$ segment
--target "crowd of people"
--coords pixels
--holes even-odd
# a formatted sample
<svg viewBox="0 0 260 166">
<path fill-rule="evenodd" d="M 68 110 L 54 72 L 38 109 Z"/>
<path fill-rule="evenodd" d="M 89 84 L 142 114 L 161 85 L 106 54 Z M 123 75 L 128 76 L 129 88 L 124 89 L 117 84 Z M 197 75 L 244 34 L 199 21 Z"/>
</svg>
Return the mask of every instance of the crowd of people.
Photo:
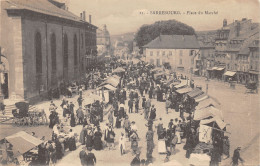
<svg viewBox="0 0 260 166">
<path fill-rule="evenodd" d="M 186 151 L 186 157 L 189 158 L 196 145 L 198 144 L 199 124 L 192 119 L 191 115 L 196 106 L 196 102 L 188 97 L 178 94 L 175 87 L 172 83 L 186 80 L 193 89 L 195 86 L 193 80 L 190 80 L 185 76 L 172 73 L 166 79 L 166 75 L 154 76 L 157 74 L 152 69 L 155 67 L 143 63 L 126 65 L 117 61 L 114 67 L 123 67 L 127 70 L 116 74 L 121 78 L 115 91 L 109 93 L 109 104 L 112 106 L 108 112 L 106 118 L 103 117 L 105 113 L 104 111 L 106 107 L 102 101 L 96 101 L 92 104 L 84 105 L 84 101 L 88 100 L 83 94 L 84 89 L 94 89 L 99 86 L 102 80 L 112 74 L 112 70 L 97 70 L 89 74 L 88 78 L 83 85 L 78 85 L 78 92 L 77 105 L 70 101 L 66 97 L 62 98 L 60 107 L 56 106 L 52 100 L 49 108 L 50 114 L 49 119 L 49 127 L 53 129 L 52 140 L 47 141 L 38 147 L 39 160 L 41 164 L 55 163 L 64 156 L 66 149 L 73 151 L 77 149 L 76 143 L 79 142 L 83 147 L 79 154 L 79 156 L 82 166 L 96 165 L 97 161 L 92 149 L 99 151 L 107 149 L 108 151 L 117 149 L 114 142 L 118 140 L 118 148 L 121 155 L 125 155 L 127 151 L 126 141 L 131 143 L 131 153 L 135 156 L 130 164 L 131 166 L 150 165 L 153 163 L 153 152 L 155 145 L 154 140 L 154 133 L 157 133 L 158 145 L 158 153 L 165 154 L 165 162 L 170 162 L 170 156 L 176 154 L 176 145 L 185 143 L 184 148 Z M 229 157 L 229 142 L 228 137 L 223 135 L 223 132 L 218 131 L 214 131 L 214 135 L 213 150 L 210 152 L 212 165 L 216 165 L 220 162 L 221 154 L 224 153 Z M 146 146 L 146 159 L 140 159 L 140 155 L 141 151 L 139 147 L 140 136 L 136 122 L 130 119 L 130 114 L 142 115 L 147 128 L 145 139 L 147 143 Z M 153 102 L 155 98 L 159 102 L 165 102 L 165 113 L 169 114 L 169 109 L 173 109 L 180 114 L 178 118 L 173 118 L 169 121 L 167 126 L 164 125 L 165 120 L 158 115 L 156 108 Z M 81 124 L 82 128 L 80 134 L 74 133 L 74 127 Z M 242 159 L 237 151 L 234 163 L 239 159 Z M 104 121 L 107 121 L 104 127 L 100 124 Z M 117 136 L 115 130 L 120 130 L 120 134 Z M 68 98 L 72 97 L 72 93 L 67 93 Z M 61 109 L 62 113 L 56 110 Z M 185 116 L 186 112 L 189 116 Z"/>
</svg>

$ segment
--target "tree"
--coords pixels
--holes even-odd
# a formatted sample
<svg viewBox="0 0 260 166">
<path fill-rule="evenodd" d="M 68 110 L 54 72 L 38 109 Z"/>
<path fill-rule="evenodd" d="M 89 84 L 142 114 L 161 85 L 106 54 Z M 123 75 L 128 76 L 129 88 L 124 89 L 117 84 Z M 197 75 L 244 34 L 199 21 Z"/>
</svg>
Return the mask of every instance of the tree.
<svg viewBox="0 0 260 166">
<path fill-rule="evenodd" d="M 140 49 L 140 53 L 142 53 L 143 52 L 142 47 L 143 46 L 147 44 L 151 41 L 153 40 L 161 34 L 164 35 L 195 35 L 195 31 L 192 27 L 178 21 L 174 20 L 169 20 L 165 21 L 158 21 L 153 24 L 149 25 L 145 25 L 141 26 L 137 33 L 136 32 L 135 39 L 134 39 L 137 43 L 137 45 Z"/>
</svg>

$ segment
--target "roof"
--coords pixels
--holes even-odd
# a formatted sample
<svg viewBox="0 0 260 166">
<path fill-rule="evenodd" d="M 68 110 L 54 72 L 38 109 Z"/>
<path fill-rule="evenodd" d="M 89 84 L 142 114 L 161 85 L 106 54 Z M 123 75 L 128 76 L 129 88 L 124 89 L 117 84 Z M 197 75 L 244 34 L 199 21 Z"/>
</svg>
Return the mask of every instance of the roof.
<svg viewBox="0 0 260 166">
<path fill-rule="evenodd" d="M 181 80 L 181 83 L 178 84 L 174 87 L 178 89 L 179 88 L 181 88 L 187 86 L 187 80 Z"/>
<path fill-rule="evenodd" d="M 177 93 L 182 94 L 188 93 L 192 91 L 193 89 L 189 87 L 185 87 L 187 88 L 183 88 L 176 91 Z"/>
<path fill-rule="evenodd" d="M 187 94 L 189 97 L 194 98 L 198 96 L 203 94 L 204 92 L 201 90 L 197 88 L 193 90 Z"/>
<path fill-rule="evenodd" d="M 16 156 L 20 154 L 22 154 L 26 152 L 43 143 L 43 141 L 38 139 L 35 137 L 23 131 L 21 131 L 17 133 L 12 135 L 5 138 L 7 141 L 13 145 L 13 149 L 14 153 Z"/>
<path fill-rule="evenodd" d="M 223 115 L 222 111 L 218 109 L 213 106 L 209 106 L 198 110 L 195 110 L 194 115 L 194 120 L 200 120 L 205 119 L 211 117 L 213 118 L 216 117 L 222 120 L 223 120 Z"/>
<path fill-rule="evenodd" d="M 84 23 L 82 22 L 81 18 L 72 13 L 68 11 L 58 7 L 52 3 L 47 0 L 6 0 L 6 1 L 9 5 L 7 6 L 10 6 L 5 9 L 10 10 L 27 10 L 43 14 L 53 16 L 70 20 Z M 84 22 L 85 23 L 87 23 L 88 22 Z M 94 26 L 93 24 L 92 26 Z"/>
<path fill-rule="evenodd" d="M 199 49 L 200 47 L 199 43 L 195 35 L 160 35 L 149 43 L 146 45 L 142 47 L 147 48 L 165 49 Z"/>
</svg>

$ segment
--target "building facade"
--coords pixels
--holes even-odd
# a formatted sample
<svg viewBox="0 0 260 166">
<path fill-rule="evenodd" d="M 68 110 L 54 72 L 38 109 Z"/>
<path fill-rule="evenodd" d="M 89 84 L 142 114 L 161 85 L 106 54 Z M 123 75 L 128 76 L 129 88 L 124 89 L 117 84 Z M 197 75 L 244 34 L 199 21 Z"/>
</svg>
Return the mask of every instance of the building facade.
<svg viewBox="0 0 260 166">
<path fill-rule="evenodd" d="M 219 79 L 223 79 L 226 71 L 234 72 L 233 78 L 239 82 L 245 84 L 249 79 L 249 45 L 254 39 L 259 38 L 259 23 L 253 23 L 250 19 L 244 18 L 241 20 L 236 20 L 232 23 L 228 25 L 226 19 L 223 20 L 223 27 L 217 31 L 217 36 L 215 40 L 215 64 L 213 68 L 208 69 L 209 73 L 213 73 L 214 76 Z"/>
<path fill-rule="evenodd" d="M 102 62 L 107 59 L 105 58 L 107 57 L 111 57 L 111 47 L 110 34 L 108 30 L 107 29 L 106 25 L 103 25 L 102 29 L 97 29 L 97 59 L 98 62 Z"/>
<path fill-rule="evenodd" d="M 165 64 L 165 63 L 169 63 L 170 66 L 171 64 L 172 69 L 182 71 L 189 73 L 195 71 L 199 65 L 199 49 L 200 47 L 198 42 L 195 36 L 191 35 L 161 35 L 143 47 L 145 49 L 144 54 L 145 52 L 145 61 L 156 66 L 161 66 Z"/>
<path fill-rule="evenodd" d="M 4 54 L 9 67 L 6 75 L 7 89 L 9 98 L 22 99 L 31 99 L 36 98 L 47 93 L 49 89 L 58 87 L 62 83 L 79 80 L 85 72 L 87 66 L 86 57 L 91 56 L 96 49 L 96 31 L 97 27 L 85 21 L 85 13 L 78 17 L 48 0 L 30 0 L 26 1 L 11 0 L 7 1 L 1 1 L 1 46 L 5 50 Z"/>
</svg>

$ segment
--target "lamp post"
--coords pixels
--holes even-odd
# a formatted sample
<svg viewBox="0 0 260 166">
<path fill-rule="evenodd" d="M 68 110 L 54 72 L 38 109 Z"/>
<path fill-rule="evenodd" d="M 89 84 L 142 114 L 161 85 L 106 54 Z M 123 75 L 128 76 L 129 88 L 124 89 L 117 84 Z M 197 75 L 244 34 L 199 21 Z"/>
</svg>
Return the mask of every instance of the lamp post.
<svg viewBox="0 0 260 166">
<path fill-rule="evenodd" d="M 2 75 L 1 75 L 3 71 L 4 67 L 3 67 L 1 59 L 2 55 L 1 46 L 0 47 L 0 103 L 3 103 L 2 87 Z"/>
</svg>

